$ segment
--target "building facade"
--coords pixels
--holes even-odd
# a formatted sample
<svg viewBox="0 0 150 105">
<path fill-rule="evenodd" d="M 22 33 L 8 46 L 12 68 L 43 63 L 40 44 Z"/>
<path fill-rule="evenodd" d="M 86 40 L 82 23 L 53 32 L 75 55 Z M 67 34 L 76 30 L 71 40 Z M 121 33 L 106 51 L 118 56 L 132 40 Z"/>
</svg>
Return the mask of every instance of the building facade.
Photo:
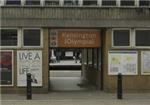
<svg viewBox="0 0 150 105">
<path fill-rule="evenodd" d="M 118 72 L 123 74 L 123 90 L 131 92 L 145 92 L 150 91 L 150 65 L 149 67 L 150 59 L 150 1 L 146 0 L 1 0 L 0 18 L 1 28 L 1 52 L 1 89 L 3 93 L 18 93 L 25 92 L 26 80 L 26 73 L 31 72 L 32 76 L 35 80 L 33 84 L 33 92 L 48 92 L 49 86 L 49 60 L 50 48 L 78 48 L 82 49 L 82 69 L 84 78 L 97 86 L 99 90 L 113 92 L 116 90 L 117 76 Z"/>
</svg>

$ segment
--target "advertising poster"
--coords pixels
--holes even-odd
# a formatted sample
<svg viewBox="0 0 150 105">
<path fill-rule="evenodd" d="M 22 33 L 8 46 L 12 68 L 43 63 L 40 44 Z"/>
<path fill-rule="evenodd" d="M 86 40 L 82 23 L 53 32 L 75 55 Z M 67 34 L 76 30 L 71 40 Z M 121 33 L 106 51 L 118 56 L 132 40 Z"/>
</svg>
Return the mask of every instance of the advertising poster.
<svg viewBox="0 0 150 105">
<path fill-rule="evenodd" d="M 122 73 L 124 75 L 137 75 L 138 71 L 137 73 L 137 61 L 138 63 L 137 58 L 137 54 L 136 50 L 134 53 L 134 51 L 130 52 L 114 51 L 110 51 L 109 54 L 109 67 L 108 74 L 111 75 L 117 75 L 118 73 Z"/>
<path fill-rule="evenodd" d="M 13 83 L 13 52 L 12 51 L 2 50 L 0 52 L 0 85 L 3 86 L 10 86 L 11 85 L 12 87 Z"/>
<path fill-rule="evenodd" d="M 142 70 L 141 68 L 141 74 L 144 75 L 150 75 L 150 51 L 143 51 L 141 55 L 141 64 L 142 68 L 141 66 Z"/>
<path fill-rule="evenodd" d="M 42 86 L 42 51 L 36 50 L 37 51 L 33 50 L 23 50 L 21 51 L 17 51 L 17 85 L 20 86 L 26 86 L 26 77 L 27 73 L 31 73 L 32 82 L 32 86 Z"/>
</svg>

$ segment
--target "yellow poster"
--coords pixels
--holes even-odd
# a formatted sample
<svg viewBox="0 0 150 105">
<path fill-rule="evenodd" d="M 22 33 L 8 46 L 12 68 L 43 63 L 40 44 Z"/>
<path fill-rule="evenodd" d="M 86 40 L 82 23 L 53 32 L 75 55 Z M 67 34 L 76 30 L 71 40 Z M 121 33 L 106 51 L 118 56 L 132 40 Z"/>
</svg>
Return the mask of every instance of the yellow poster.
<svg viewBox="0 0 150 105">
<path fill-rule="evenodd" d="M 137 75 L 137 52 L 133 51 L 128 52 L 126 51 L 110 51 L 109 54 L 109 60 L 108 67 L 109 65 L 108 74 L 111 75 L 117 75 L 118 73 L 122 73 L 124 75 Z"/>
</svg>

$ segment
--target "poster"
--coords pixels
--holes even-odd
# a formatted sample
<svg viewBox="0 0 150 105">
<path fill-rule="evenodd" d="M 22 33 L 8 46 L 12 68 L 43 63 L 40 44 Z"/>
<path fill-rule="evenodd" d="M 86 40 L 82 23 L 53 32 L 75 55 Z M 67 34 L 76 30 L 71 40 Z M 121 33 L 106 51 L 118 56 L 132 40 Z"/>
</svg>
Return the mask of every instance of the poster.
<svg viewBox="0 0 150 105">
<path fill-rule="evenodd" d="M 13 84 L 13 52 L 8 50 L 0 50 L 0 85 L 3 86 L 12 86 Z"/>
<path fill-rule="evenodd" d="M 122 73 L 124 75 L 137 75 L 138 71 L 137 73 L 137 61 L 138 63 L 137 58 L 137 52 L 135 51 L 129 51 L 131 52 L 123 51 L 125 52 L 121 51 L 110 51 L 109 54 L 109 61 L 108 74 L 111 75 L 117 75 L 118 73 Z"/>
<path fill-rule="evenodd" d="M 42 51 L 36 50 L 24 50 L 20 51 L 17 51 L 17 86 L 26 86 L 26 77 L 27 73 L 31 73 L 32 82 L 32 86 L 42 86 Z"/>
<path fill-rule="evenodd" d="M 150 51 L 142 51 L 141 56 L 141 74 L 144 75 L 150 75 Z"/>
</svg>

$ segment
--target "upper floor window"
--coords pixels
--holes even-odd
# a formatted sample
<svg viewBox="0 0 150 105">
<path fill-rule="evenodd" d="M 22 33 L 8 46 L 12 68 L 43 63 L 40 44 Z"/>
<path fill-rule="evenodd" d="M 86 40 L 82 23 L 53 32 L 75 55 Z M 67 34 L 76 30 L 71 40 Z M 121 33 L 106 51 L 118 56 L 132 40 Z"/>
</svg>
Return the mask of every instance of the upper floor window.
<svg viewBox="0 0 150 105">
<path fill-rule="evenodd" d="M 102 6 L 116 6 L 116 0 L 102 0 Z"/>
<path fill-rule="evenodd" d="M 139 0 L 139 6 L 150 6 L 150 0 Z"/>
<path fill-rule="evenodd" d="M 136 46 L 145 46 L 149 47 L 150 45 L 150 30 L 138 30 L 134 31 L 136 32 L 135 36 L 136 34 L 136 44 L 135 42 Z"/>
<path fill-rule="evenodd" d="M 79 5 L 79 0 L 64 0 L 64 5 Z"/>
<path fill-rule="evenodd" d="M 42 40 L 41 29 L 24 29 L 23 32 L 23 46 L 25 46 L 29 47 L 34 46 L 34 47 L 37 46 L 38 47 L 42 46 Z"/>
<path fill-rule="evenodd" d="M 130 30 L 125 30 L 127 29 L 123 30 L 113 30 L 113 40 L 112 43 L 113 41 L 113 46 L 130 46 Z"/>
<path fill-rule="evenodd" d="M 25 5 L 40 5 L 40 0 L 25 0 Z"/>
<path fill-rule="evenodd" d="M 6 0 L 6 5 L 21 5 L 21 0 Z"/>
<path fill-rule="evenodd" d="M 98 4 L 97 0 L 83 0 L 83 5 L 88 6 L 93 6 L 98 5 Z"/>
<path fill-rule="evenodd" d="M 0 42 L 1 40 L 0 45 L 1 46 L 18 46 L 18 33 L 17 29 L 0 29 L 0 34 L 1 32 L 0 37 Z"/>
<path fill-rule="evenodd" d="M 45 0 L 45 5 L 59 5 L 59 0 Z"/>
<path fill-rule="evenodd" d="M 121 0 L 120 3 L 121 6 L 134 6 L 135 4 L 135 0 Z"/>
</svg>

